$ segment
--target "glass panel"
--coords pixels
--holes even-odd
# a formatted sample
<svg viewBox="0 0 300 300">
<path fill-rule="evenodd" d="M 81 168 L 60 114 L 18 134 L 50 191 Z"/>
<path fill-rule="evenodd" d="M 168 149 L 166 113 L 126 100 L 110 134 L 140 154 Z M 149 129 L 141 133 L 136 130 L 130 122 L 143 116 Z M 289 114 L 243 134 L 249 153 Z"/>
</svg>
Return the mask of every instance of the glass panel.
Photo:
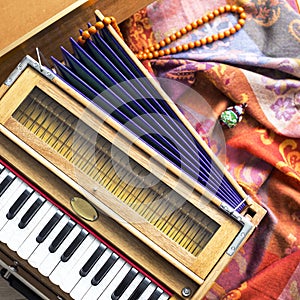
<svg viewBox="0 0 300 300">
<path fill-rule="evenodd" d="M 118 149 L 109 141 L 97 134 L 95 130 L 88 126 L 38 88 L 34 88 L 12 116 L 24 126 L 92 179 L 100 184 L 135 211 L 146 220 L 193 255 L 197 256 L 221 226 L 190 203 L 135 161 L 131 159 L 123 152 Z"/>
</svg>

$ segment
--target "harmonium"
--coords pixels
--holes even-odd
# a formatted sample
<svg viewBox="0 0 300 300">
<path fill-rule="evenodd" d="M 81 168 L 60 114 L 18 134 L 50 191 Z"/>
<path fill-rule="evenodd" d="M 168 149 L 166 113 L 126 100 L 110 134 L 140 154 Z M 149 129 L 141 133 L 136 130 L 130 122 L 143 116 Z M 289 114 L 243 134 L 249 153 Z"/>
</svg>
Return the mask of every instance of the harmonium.
<svg viewBox="0 0 300 300">
<path fill-rule="evenodd" d="M 0 87 L 0 256 L 3 276 L 30 299 L 172 300 L 179 299 L 199 300 L 204 297 L 222 271 L 251 234 L 265 214 L 265 210 L 250 198 L 238 184 L 168 96 L 129 49 L 116 30 L 99 11 L 95 11 L 98 22 L 108 24 L 81 45 L 71 37 L 72 52 L 62 48 L 63 61 L 52 57 L 53 68 L 45 67 L 40 60 L 26 55 Z"/>
</svg>

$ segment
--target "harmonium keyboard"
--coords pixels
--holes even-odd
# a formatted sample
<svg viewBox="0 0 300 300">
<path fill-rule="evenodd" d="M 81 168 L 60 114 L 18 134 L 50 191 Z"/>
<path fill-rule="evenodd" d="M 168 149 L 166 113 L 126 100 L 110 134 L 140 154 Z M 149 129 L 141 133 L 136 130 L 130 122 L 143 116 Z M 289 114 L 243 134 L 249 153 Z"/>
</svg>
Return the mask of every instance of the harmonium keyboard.
<svg viewBox="0 0 300 300">
<path fill-rule="evenodd" d="M 113 27 L 109 24 L 81 45 L 71 38 L 72 51 L 62 50 L 64 61 L 53 58 L 53 68 L 48 68 L 28 55 L 23 59 L 0 88 L 0 156 L 0 256 L 3 276 L 20 289 L 29 288 L 26 295 L 31 299 L 171 300 L 180 299 L 198 300 L 204 297 L 222 271 L 264 217 L 265 210 L 250 198 L 236 182 L 219 160 L 153 78 L 147 72 Z M 97 20 L 103 20 L 103 15 L 96 10 Z"/>
</svg>

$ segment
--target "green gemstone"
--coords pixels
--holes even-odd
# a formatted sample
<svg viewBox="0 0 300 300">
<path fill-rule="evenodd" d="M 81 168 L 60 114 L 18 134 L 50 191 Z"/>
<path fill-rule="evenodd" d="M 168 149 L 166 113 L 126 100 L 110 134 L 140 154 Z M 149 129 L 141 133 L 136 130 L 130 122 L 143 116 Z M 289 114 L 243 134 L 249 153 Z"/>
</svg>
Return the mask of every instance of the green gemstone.
<svg viewBox="0 0 300 300">
<path fill-rule="evenodd" d="M 222 113 L 220 117 L 221 121 L 225 124 L 230 128 L 234 127 L 238 122 L 239 120 L 238 116 L 232 111 L 231 110 L 227 110 L 223 112 Z"/>
</svg>

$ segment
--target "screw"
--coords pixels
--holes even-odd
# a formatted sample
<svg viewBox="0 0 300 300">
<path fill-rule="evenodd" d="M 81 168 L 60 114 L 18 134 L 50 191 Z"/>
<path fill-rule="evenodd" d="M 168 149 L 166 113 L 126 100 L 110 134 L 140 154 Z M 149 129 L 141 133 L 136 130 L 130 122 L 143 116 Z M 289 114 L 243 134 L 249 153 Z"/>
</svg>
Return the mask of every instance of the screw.
<svg viewBox="0 0 300 300">
<path fill-rule="evenodd" d="M 187 287 L 183 288 L 181 292 L 182 294 L 182 296 L 187 297 L 189 297 L 191 294 L 191 289 Z"/>
</svg>

